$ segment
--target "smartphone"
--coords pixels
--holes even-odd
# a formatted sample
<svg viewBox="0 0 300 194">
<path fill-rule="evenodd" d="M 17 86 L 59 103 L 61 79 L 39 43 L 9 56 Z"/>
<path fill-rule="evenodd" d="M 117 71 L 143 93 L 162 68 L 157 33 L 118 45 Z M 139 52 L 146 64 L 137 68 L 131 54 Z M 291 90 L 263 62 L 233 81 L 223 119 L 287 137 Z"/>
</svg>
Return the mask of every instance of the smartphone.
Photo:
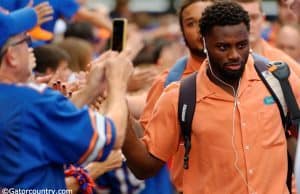
<svg viewBox="0 0 300 194">
<path fill-rule="evenodd" d="M 116 18 L 114 19 L 113 20 L 113 31 L 111 41 L 111 48 L 113 51 L 117 51 L 120 52 L 124 49 L 126 41 L 126 35 L 127 19 L 123 18 Z"/>
</svg>

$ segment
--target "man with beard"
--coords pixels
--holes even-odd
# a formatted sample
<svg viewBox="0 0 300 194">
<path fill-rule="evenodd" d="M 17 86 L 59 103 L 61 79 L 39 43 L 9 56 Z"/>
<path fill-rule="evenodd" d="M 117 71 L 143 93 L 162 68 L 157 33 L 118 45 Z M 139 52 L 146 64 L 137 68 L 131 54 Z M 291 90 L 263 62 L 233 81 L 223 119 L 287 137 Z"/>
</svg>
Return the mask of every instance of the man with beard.
<svg viewBox="0 0 300 194">
<path fill-rule="evenodd" d="M 183 2 L 183 3 L 179 12 L 179 20 L 182 33 L 186 44 L 190 52 L 185 70 L 182 75 L 182 78 L 198 70 L 201 64 L 206 57 L 205 53 L 203 51 L 203 47 L 201 39 L 199 35 L 199 25 L 198 25 L 201 15 L 206 7 L 211 4 L 211 0 L 187 0 Z M 140 122 L 144 128 L 146 128 L 152 114 L 153 108 L 156 102 L 163 91 L 165 82 L 168 75 L 171 69 L 168 69 L 164 72 L 156 79 L 148 93 L 146 105 L 142 115 L 141 114 Z"/>
<path fill-rule="evenodd" d="M 228 193 L 260 193 L 269 194 L 278 193 L 285 194 L 289 193 L 286 183 L 287 165 L 286 140 L 279 110 L 275 102 L 271 104 L 264 103 L 264 99 L 271 96 L 262 80 L 257 73 L 254 66 L 254 60 L 249 51 L 249 36 L 250 20 L 248 14 L 236 2 L 219 2 L 205 9 L 200 22 L 200 31 L 207 49 L 208 60 L 203 62 L 198 72 L 196 80 L 196 104 L 194 118 L 192 125 L 189 168 L 184 170 L 183 177 L 182 191 L 189 194 Z M 135 136 L 131 126 L 129 126 L 123 148 L 123 152 L 127 159 L 127 164 L 138 178 L 146 178 L 154 175 L 178 150 L 183 141 L 177 116 L 179 89 L 179 82 L 169 86 L 162 95 L 155 106 L 152 117 L 148 124 L 145 135 L 141 141 Z M 299 101 L 299 92 L 294 89 L 300 87 L 300 83 L 295 74 L 291 74 L 290 79 L 295 96 Z"/>
<path fill-rule="evenodd" d="M 185 0 L 181 6 L 179 13 L 179 21 L 184 40 L 191 54 L 187 58 L 187 62 L 184 71 L 181 76 L 181 79 L 189 75 L 198 70 L 202 62 L 205 60 L 206 56 L 203 51 L 203 47 L 200 35 L 199 34 L 199 25 L 198 25 L 201 15 L 206 7 L 213 2 L 210 0 Z M 154 106 L 157 101 L 163 92 L 165 85 L 166 80 L 170 72 L 170 69 L 167 69 L 155 80 L 150 90 L 149 90 L 144 110 L 140 118 L 140 122 L 141 126 L 137 126 L 137 128 L 141 128 L 146 129 L 153 112 Z M 182 191 L 182 180 L 183 170 L 182 168 L 183 164 L 184 146 L 180 144 L 178 151 L 172 159 L 171 165 L 169 167 L 172 182 L 178 191 Z M 164 129 L 162 127 L 162 132 Z"/>
</svg>

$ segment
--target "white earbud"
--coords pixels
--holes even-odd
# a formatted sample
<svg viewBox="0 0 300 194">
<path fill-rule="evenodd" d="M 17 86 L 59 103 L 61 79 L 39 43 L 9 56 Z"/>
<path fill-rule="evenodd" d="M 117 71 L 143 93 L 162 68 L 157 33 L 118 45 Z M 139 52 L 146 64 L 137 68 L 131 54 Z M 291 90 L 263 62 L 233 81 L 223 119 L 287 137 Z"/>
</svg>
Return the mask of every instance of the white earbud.
<svg viewBox="0 0 300 194">
<path fill-rule="evenodd" d="M 203 47 L 204 47 L 203 51 L 205 54 L 209 54 L 208 53 L 206 45 L 205 38 L 203 36 L 202 40 L 203 38 Z"/>
</svg>

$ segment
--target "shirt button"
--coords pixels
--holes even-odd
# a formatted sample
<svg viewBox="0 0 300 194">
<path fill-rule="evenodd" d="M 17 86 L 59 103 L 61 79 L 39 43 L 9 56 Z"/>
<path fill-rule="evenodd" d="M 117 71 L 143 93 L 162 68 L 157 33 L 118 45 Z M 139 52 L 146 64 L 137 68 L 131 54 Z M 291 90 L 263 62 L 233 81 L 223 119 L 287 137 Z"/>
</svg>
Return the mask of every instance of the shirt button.
<svg viewBox="0 0 300 194">
<path fill-rule="evenodd" d="M 249 144 L 248 146 L 247 144 L 245 147 L 246 150 L 249 150 L 250 148 Z"/>
<path fill-rule="evenodd" d="M 242 126 L 245 127 L 246 125 L 245 121 L 244 123 L 243 121 Z"/>
<path fill-rule="evenodd" d="M 237 104 L 240 105 L 240 101 L 237 101 Z"/>
<path fill-rule="evenodd" d="M 249 170 L 249 174 L 251 174 L 252 175 L 254 171 L 255 170 L 251 169 Z"/>
</svg>

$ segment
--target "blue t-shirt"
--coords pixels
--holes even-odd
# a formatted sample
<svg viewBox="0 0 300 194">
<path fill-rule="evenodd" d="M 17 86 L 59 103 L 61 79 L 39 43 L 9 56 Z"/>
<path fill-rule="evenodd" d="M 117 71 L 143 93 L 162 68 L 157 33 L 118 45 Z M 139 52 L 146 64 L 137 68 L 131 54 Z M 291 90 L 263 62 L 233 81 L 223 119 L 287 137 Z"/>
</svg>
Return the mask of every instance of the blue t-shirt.
<svg viewBox="0 0 300 194">
<path fill-rule="evenodd" d="M 86 163 L 96 160 L 105 160 L 112 148 L 115 142 L 116 133 L 114 125 L 111 120 L 89 110 L 87 108 L 79 109 L 72 104 L 69 100 L 57 92 L 39 85 L 20 85 L 0 84 L 0 172 L 0 188 L 6 187 L 9 188 L 52 189 L 66 189 L 65 185 L 64 164 L 77 163 Z"/>
<path fill-rule="evenodd" d="M 53 16 L 53 20 L 47 22 L 42 25 L 42 28 L 47 30 L 48 31 L 53 32 L 55 23 L 58 18 L 63 18 L 67 20 L 70 20 L 76 13 L 79 9 L 79 4 L 75 1 L 77 0 L 48 0 L 54 11 Z M 11 11 L 22 8 L 26 6 L 27 6 L 30 1 L 31 0 L 0 0 L 0 6 L 7 10 Z M 42 2 L 47 1 L 47 0 L 33 0 L 33 4 L 34 6 Z"/>
</svg>

